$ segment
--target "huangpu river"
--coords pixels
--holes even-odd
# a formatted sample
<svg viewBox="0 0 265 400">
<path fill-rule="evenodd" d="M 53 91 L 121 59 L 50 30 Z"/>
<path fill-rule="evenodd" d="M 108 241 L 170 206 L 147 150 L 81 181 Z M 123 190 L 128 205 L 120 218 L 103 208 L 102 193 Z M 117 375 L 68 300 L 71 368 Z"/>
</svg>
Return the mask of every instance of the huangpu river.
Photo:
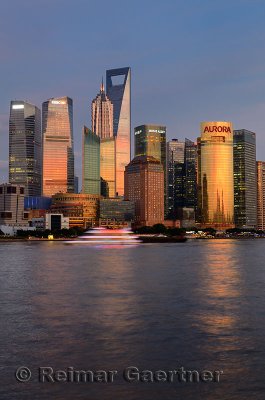
<svg viewBox="0 0 265 400">
<path fill-rule="evenodd" d="M 58 400 L 167 400 L 171 399 L 190 400 L 226 400 L 265 399 L 265 239 L 221 240 L 190 240 L 183 244 L 142 245 L 127 247 L 94 247 L 83 245 L 69 245 L 59 242 L 46 242 L 0 243 L 0 314 L 1 322 L 0 341 L 1 373 L 0 400 L 27 400 L 31 399 Z M 222 371 L 219 381 L 184 382 L 176 375 L 173 381 L 143 382 L 134 375 L 135 380 L 128 382 L 123 375 L 127 367 L 136 367 L 140 374 L 145 370 L 165 372 L 160 377 L 167 376 L 168 371 L 184 370 L 201 372 Z M 112 382 L 70 381 L 74 371 L 117 371 Z M 42 383 L 40 374 L 40 367 L 47 369 Z"/>
</svg>

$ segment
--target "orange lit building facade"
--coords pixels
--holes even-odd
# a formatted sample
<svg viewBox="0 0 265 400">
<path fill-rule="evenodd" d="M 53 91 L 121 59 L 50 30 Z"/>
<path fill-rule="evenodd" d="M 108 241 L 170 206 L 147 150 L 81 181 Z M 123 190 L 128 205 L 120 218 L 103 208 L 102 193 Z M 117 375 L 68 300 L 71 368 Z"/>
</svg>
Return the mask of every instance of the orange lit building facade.
<svg viewBox="0 0 265 400">
<path fill-rule="evenodd" d="M 60 98 L 53 98 L 43 103 L 42 109 L 43 127 L 43 172 L 42 191 L 44 196 L 51 196 L 56 193 L 60 192 L 65 193 L 74 193 L 74 163 L 73 140 L 73 101 L 68 97 L 62 97 Z"/>
<path fill-rule="evenodd" d="M 51 213 L 59 213 L 64 215 L 64 217 L 69 217 L 69 227 L 79 227 L 86 228 L 91 227 L 98 224 L 99 216 L 99 202 L 102 197 L 98 195 L 86 194 L 62 193 L 58 193 L 52 196 Z"/>
<path fill-rule="evenodd" d="M 234 189 L 233 166 L 233 130 L 231 122 L 215 122 L 205 122 L 201 123 L 201 136 L 198 140 L 198 210 L 197 221 L 203 226 L 210 226 L 219 229 L 225 229 L 234 227 Z"/>
</svg>

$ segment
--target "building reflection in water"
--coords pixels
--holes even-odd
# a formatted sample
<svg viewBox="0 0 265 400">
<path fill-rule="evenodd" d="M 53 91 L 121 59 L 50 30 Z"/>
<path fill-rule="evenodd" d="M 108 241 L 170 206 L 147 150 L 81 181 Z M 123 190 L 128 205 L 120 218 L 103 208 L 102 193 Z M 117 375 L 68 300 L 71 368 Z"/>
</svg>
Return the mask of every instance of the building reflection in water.
<svg viewBox="0 0 265 400">
<path fill-rule="evenodd" d="M 42 261 L 45 265 L 45 269 L 35 269 L 34 281 L 38 283 L 38 289 L 32 301 L 35 309 L 36 319 L 41 325 L 38 338 L 44 344 L 47 339 L 46 357 L 66 357 L 65 350 L 67 348 L 67 358 L 82 365 L 82 360 L 89 360 L 89 364 L 92 366 L 104 361 L 108 354 L 108 363 L 111 362 L 110 368 L 114 366 L 118 368 L 116 357 L 122 359 L 125 354 L 129 357 L 140 358 L 140 349 L 130 347 L 130 342 L 141 330 L 142 321 L 140 315 L 138 316 L 140 300 L 137 296 L 137 287 L 133 283 L 135 279 L 135 271 L 133 267 L 134 246 L 127 247 L 111 246 L 104 248 L 99 246 L 89 250 L 89 258 L 87 246 L 62 247 L 61 257 L 56 256 L 56 263 L 52 257 L 53 252 L 42 252 Z M 69 273 L 69 267 L 65 266 L 66 260 L 63 250 L 71 257 L 72 268 L 75 269 L 75 273 Z M 49 337 L 53 337 L 53 346 L 48 346 Z M 55 244 L 58 248 L 58 243 L 46 243 L 51 247 Z M 89 344 L 93 342 L 93 348 Z M 80 255 L 82 260 L 80 265 Z"/>
<path fill-rule="evenodd" d="M 240 245 L 236 240 L 219 240 L 211 241 L 204 249 L 201 262 L 201 271 L 197 273 L 199 278 L 197 293 L 198 304 L 195 312 L 193 316 L 193 327 L 197 330 L 202 332 L 202 358 L 211 359 L 214 365 L 219 368 L 224 370 L 230 380 L 238 381 L 250 373 L 247 366 L 239 362 L 239 354 L 245 351 L 252 351 L 254 347 L 252 340 L 248 335 L 244 334 L 246 322 L 242 313 L 242 309 L 244 309 L 244 282 L 240 265 Z M 209 362 L 205 367 L 209 368 Z"/>
</svg>

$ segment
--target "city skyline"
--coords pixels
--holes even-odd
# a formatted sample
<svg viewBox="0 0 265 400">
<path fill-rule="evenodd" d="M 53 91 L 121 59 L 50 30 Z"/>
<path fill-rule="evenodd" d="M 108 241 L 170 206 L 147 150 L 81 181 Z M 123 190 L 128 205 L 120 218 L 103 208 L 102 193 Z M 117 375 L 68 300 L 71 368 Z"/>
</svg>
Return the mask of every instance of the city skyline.
<svg viewBox="0 0 265 400">
<path fill-rule="evenodd" d="M 8 125 L 9 103 L 12 99 L 23 99 L 39 106 L 47 98 L 67 95 L 74 99 L 75 109 L 74 132 L 77 174 L 81 178 L 81 131 L 84 123 L 89 127 L 91 102 L 97 92 L 105 69 L 128 65 L 132 67 L 132 128 L 141 124 L 150 123 L 167 125 L 168 139 L 174 138 L 195 140 L 199 133 L 199 122 L 205 120 L 232 120 L 235 129 L 247 129 L 257 133 L 257 159 L 263 160 L 265 152 L 265 137 L 263 133 L 265 122 L 263 114 L 265 85 L 264 78 L 265 56 L 260 50 L 264 43 L 265 31 L 262 17 L 265 4 L 260 1 L 240 1 L 240 7 L 227 1 L 217 4 L 207 1 L 202 4 L 166 1 L 162 11 L 157 2 L 147 1 L 141 9 L 142 19 L 159 23 L 163 29 L 154 32 L 151 25 L 135 29 L 135 21 L 139 11 L 139 1 L 129 5 L 126 13 L 117 1 L 112 4 L 103 1 L 103 5 L 89 4 L 80 0 L 73 8 L 68 0 L 64 2 L 64 19 L 59 18 L 61 11 L 61 2 L 55 3 L 48 0 L 44 5 L 40 4 L 38 13 L 31 0 L 22 3 L 14 0 L 11 14 L 8 3 L 2 5 L 1 16 L 1 73 L 8 78 L 3 80 L 0 101 L 0 181 L 7 181 L 8 159 L 6 155 L 8 148 Z M 98 30 L 97 18 L 88 25 L 86 21 L 87 14 L 102 15 L 101 7 L 105 7 L 102 28 Z M 37 36 L 26 47 L 19 33 L 22 28 L 28 37 Z M 18 72 L 18 65 L 23 74 L 23 80 Z M 108 19 L 106 15 L 113 15 L 113 19 Z M 82 52 L 82 64 L 78 61 Z M 217 50 L 220 57 L 215 57 Z M 86 39 L 93 36 L 91 41 Z M 68 30 L 69 23 L 72 29 Z"/>
</svg>

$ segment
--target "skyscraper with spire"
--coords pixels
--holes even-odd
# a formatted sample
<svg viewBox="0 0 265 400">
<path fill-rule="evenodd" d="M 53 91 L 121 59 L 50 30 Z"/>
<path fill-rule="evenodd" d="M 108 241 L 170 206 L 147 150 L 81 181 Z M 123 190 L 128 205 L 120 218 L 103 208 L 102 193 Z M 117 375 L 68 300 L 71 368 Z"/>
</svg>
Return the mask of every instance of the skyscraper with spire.
<svg viewBox="0 0 265 400">
<path fill-rule="evenodd" d="M 112 103 L 105 93 L 103 79 L 100 88 L 100 92 L 92 102 L 91 109 L 91 131 L 100 138 L 100 176 L 107 189 L 106 193 L 100 193 L 103 195 L 110 197 L 115 197 L 116 193 L 116 139 L 113 133 L 113 118 L 114 112 Z"/>
<path fill-rule="evenodd" d="M 92 132 L 98 135 L 102 139 L 113 137 L 113 104 L 107 96 L 104 88 L 103 77 L 102 82 L 100 88 L 100 92 L 92 102 L 91 111 L 91 128 Z"/>
</svg>

